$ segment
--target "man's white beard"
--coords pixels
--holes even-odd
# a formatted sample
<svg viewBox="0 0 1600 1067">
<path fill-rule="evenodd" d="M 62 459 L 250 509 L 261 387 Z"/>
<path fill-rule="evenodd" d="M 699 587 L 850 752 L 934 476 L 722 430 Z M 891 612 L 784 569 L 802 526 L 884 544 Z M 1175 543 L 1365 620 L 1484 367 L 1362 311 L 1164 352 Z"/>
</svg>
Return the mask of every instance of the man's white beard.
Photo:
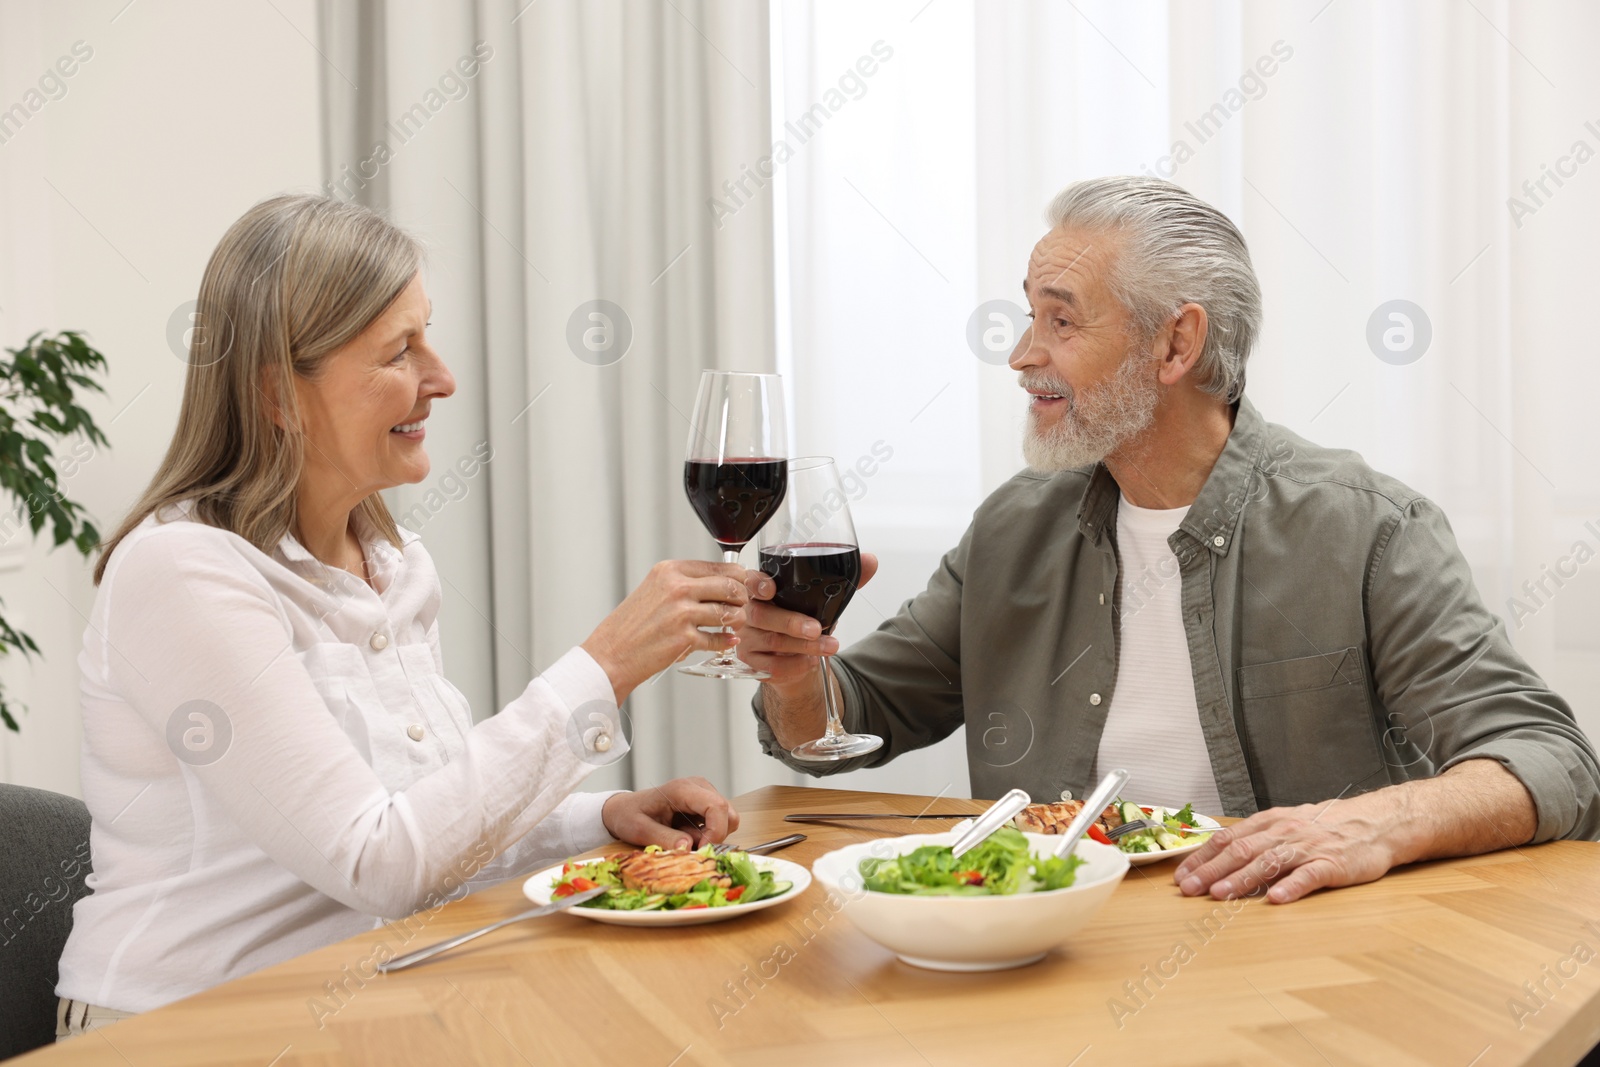
<svg viewBox="0 0 1600 1067">
<path fill-rule="evenodd" d="M 1132 346 L 1111 380 L 1078 394 L 1064 382 L 1045 375 L 1024 373 L 1022 386 L 1063 395 L 1068 407 L 1057 416 L 1053 426 L 1041 427 L 1039 413 L 1030 407 L 1023 445 L 1025 460 L 1035 470 L 1054 472 L 1087 466 L 1105 459 L 1150 426 L 1161 392 L 1155 365 L 1149 353 Z"/>
</svg>

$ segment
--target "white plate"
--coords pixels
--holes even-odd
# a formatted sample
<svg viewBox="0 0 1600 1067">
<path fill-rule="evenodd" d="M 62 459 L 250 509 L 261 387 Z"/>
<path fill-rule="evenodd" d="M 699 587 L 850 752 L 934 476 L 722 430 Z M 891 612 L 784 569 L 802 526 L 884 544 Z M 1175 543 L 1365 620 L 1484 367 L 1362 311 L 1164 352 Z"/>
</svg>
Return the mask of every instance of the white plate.
<svg viewBox="0 0 1600 1067">
<path fill-rule="evenodd" d="M 669 911 L 621 911 L 595 908 L 579 905 L 566 909 L 566 914 L 579 915 L 598 922 L 629 926 L 687 926 L 723 921 L 739 917 L 795 898 L 809 886 L 812 880 L 810 870 L 796 863 L 775 857 L 753 856 L 751 860 L 759 870 L 771 870 L 776 880 L 794 883 L 787 892 L 758 900 L 748 905 L 737 904 L 724 907 Z M 560 880 L 563 865 L 559 864 L 536 873 L 524 882 L 524 894 L 537 905 L 549 904 L 553 898 L 553 888 Z"/>
<path fill-rule="evenodd" d="M 1180 857 L 1198 849 L 1204 843 L 1203 839 L 1176 849 L 1147 853 L 1126 853 L 1132 866 L 1144 866 L 1176 857 Z M 1221 824 L 1211 817 L 1196 813 L 1194 826 L 1208 830 L 1221 829 Z M 1156 812 L 1176 813 L 1174 809 L 1151 805 Z"/>
</svg>

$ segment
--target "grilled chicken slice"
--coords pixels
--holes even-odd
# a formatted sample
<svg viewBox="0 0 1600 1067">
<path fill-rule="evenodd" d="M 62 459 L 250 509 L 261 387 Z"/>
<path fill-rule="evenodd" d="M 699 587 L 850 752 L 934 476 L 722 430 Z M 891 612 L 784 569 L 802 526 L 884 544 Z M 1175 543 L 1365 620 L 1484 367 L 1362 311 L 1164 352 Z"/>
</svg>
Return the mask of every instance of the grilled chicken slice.
<svg viewBox="0 0 1600 1067">
<path fill-rule="evenodd" d="M 1060 834 L 1083 807 L 1082 801 L 1073 800 L 1056 803 L 1027 805 L 1013 820 L 1013 824 L 1022 831 L 1043 834 Z"/>
<path fill-rule="evenodd" d="M 667 850 L 654 852 L 638 851 L 617 856 L 618 872 L 625 888 L 640 889 L 650 893 L 676 894 L 686 892 L 708 879 L 714 885 L 731 886 L 731 879 L 718 874 L 715 858 L 684 850 Z"/>
<path fill-rule="evenodd" d="M 1072 821 L 1084 807 L 1081 800 L 1071 800 L 1057 803 L 1029 805 L 1013 819 L 1013 823 L 1017 828 L 1026 832 L 1058 835 L 1066 832 Z M 1123 822 L 1114 805 L 1108 806 L 1097 821 L 1105 829 L 1115 828 Z"/>
</svg>

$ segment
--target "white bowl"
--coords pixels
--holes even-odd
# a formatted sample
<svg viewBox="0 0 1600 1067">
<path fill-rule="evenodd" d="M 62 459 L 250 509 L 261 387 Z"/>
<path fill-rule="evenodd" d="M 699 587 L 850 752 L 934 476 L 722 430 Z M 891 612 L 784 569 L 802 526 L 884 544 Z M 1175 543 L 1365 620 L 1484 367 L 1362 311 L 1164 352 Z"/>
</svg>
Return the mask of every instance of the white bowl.
<svg viewBox="0 0 1600 1067">
<path fill-rule="evenodd" d="M 913 896 L 867 891 L 858 866 L 864 858 L 904 855 L 924 845 L 953 844 L 958 830 L 945 833 L 884 838 L 855 844 L 827 853 L 812 863 L 812 873 L 822 887 L 845 902 L 842 911 L 864 935 L 893 951 L 902 961 L 919 967 L 950 971 L 990 971 L 1035 963 L 1082 928 L 1108 900 L 1130 867 L 1128 856 L 1119 849 L 1085 839 L 1076 844 L 1075 853 L 1086 862 L 1077 869 L 1074 884 L 1062 889 L 1005 896 Z M 1031 852 L 1052 855 L 1060 837 L 1027 833 Z"/>
</svg>

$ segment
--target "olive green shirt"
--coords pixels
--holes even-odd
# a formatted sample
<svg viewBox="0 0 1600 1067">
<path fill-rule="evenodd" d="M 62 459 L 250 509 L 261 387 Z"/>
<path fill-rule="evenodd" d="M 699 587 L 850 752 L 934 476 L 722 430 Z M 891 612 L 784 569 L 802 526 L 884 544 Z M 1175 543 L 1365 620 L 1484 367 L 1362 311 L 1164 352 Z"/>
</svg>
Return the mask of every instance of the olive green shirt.
<svg viewBox="0 0 1600 1067">
<path fill-rule="evenodd" d="M 1500 618 L 1485 608 L 1441 509 L 1394 479 L 1373 471 L 1356 453 L 1320 447 L 1264 419 L 1243 399 L 1225 448 L 1170 544 L 1180 564 L 1182 609 L 1201 727 L 1226 815 L 1244 816 L 1269 807 L 1330 800 L 1437 773 L 1472 757 L 1496 759 L 1524 783 L 1538 808 L 1537 841 L 1600 834 L 1600 765 L 1568 706 L 1513 649 Z M 873 633 L 835 657 L 847 729 L 879 734 L 886 744 L 874 754 L 835 764 L 796 762 L 779 747 L 754 701 L 763 750 L 816 776 L 883 764 L 904 752 L 935 743 L 965 724 L 972 792 L 987 799 L 1019 786 L 1041 802 L 1086 792 L 1118 676 L 1118 561 L 1114 542 L 1120 490 L 1105 466 L 1049 474 L 1025 470 L 988 497 L 922 592 Z"/>
</svg>

